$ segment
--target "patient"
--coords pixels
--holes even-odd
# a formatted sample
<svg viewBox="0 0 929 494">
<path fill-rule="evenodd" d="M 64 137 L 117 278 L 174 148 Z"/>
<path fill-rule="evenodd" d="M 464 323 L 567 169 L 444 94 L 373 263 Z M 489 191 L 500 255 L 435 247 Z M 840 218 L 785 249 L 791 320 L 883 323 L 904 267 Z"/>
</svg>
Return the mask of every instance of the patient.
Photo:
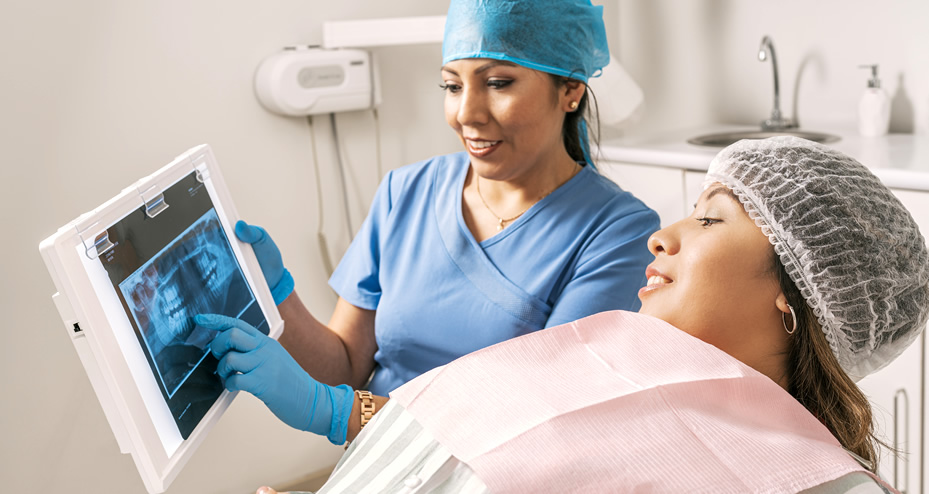
<svg viewBox="0 0 929 494">
<path fill-rule="evenodd" d="M 875 476 L 877 456 L 869 403 L 854 382 L 888 364 L 919 336 L 929 313 L 929 253 L 913 219 L 895 197 L 862 165 L 836 151 L 801 139 L 786 137 L 740 142 L 722 151 L 709 167 L 706 187 L 692 215 L 652 235 L 648 245 L 655 259 L 648 269 L 648 285 L 638 293 L 643 305 L 639 313 L 607 312 L 489 347 L 434 370 L 391 393 L 392 398 L 358 436 L 320 492 L 740 492 L 881 493 L 889 489 Z"/>
</svg>

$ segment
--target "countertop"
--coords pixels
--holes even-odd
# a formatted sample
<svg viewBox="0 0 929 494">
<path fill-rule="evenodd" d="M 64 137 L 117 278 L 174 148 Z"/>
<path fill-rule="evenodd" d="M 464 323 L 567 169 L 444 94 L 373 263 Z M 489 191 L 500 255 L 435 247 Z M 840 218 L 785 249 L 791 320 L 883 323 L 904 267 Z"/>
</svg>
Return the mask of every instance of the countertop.
<svg viewBox="0 0 929 494">
<path fill-rule="evenodd" d="M 889 188 L 929 191 L 929 136 L 909 134 L 890 134 L 885 136 L 868 138 L 859 136 L 855 130 L 819 128 L 803 129 L 838 135 L 841 139 L 828 145 L 856 159 L 871 169 Z M 734 130 L 758 130 L 747 126 L 715 125 L 696 129 L 673 131 L 659 134 L 643 135 L 633 135 L 601 142 L 601 161 L 608 161 L 680 168 L 704 172 L 713 158 L 722 148 L 703 147 L 687 143 L 688 138 L 704 134 Z"/>
</svg>

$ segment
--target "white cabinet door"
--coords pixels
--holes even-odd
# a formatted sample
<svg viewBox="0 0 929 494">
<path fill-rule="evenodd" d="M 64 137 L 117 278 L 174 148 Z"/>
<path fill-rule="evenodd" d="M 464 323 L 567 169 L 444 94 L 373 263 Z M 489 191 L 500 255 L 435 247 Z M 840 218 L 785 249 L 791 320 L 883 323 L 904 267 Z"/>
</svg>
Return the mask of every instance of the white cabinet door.
<svg viewBox="0 0 929 494">
<path fill-rule="evenodd" d="M 914 479 L 913 473 L 910 474 L 910 493 L 922 493 L 929 490 L 929 457 L 926 453 L 929 441 L 925 419 L 927 413 L 926 402 L 926 384 L 929 375 L 926 351 L 929 345 L 925 331 L 921 338 L 919 351 L 921 352 L 921 374 L 920 389 L 922 393 L 919 397 L 917 406 L 911 405 L 911 409 L 915 410 L 915 421 L 920 429 L 920 442 L 915 444 L 913 448 L 919 456 L 914 456 L 910 464 L 911 470 L 918 470 L 918 483 Z M 929 192 L 903 191 L 894 191 L 913 216 L 919 227 L 922 234 L 929 245 Z M 913 351 L 912 347 L 908 352 Z"/>
<path fill-rule="evenodd" d="M 881 476 L 902 492 L 911 494 L 924 492 L 923 487 L 926 480 L 924 473 L 929 466 L 929 460 L 923 455 L 925 438 L 923 430 L 925 366 L 925 335 L 923 335 L 899 357 L 884 369 L 862 380 L 859 385 L 872 402 L 876 433 L 882 437 L 886 443 L 897 448 L 901 454 L 895 455 L 890 451 L 882 451 L 880 469 Z M 929 233 L 929 193 L 894 190 L 897 196 L 909 210 L 919 225 L 924 237 Z"/>
<path fill-rule="evenodd" d="M 602 174 L 615 182 L 623 189 L 632 193 L 659 214 L 662 227 L 672 224 L 682 218 L 685 214 L 683 195 L 683 171 L 675 168 L 666 168 L 654 166 L 611 162 L 602 162 L 598 166 Z"/>
<path fill-rule="evenodd" d="M 696 203 L 703 191 L 703 184 L 706 172 L 686 171 L 685 174 L 684 186 L 685 190 L 685 201 L 686 213 L 687 215 L 691 214 Z"/>
<path fill-rule="evenodd" d="M 882 477 L 903 493 L 920 493 L 921 471 L 921 447 L 922 433 L 921 429 L 922 373 L 921 364 L 923 356 L 924 339 L 921 335 L 918 340 L 900 356 L 885 368 L 867 377 L 858 383 L 871 402 L 874 419 L 875 432 L 885 443 L 898 450 L 900 454 L 895 454 L 885 448 L 881 448 L 880 467 L 879 472 Z"/>
</svg>

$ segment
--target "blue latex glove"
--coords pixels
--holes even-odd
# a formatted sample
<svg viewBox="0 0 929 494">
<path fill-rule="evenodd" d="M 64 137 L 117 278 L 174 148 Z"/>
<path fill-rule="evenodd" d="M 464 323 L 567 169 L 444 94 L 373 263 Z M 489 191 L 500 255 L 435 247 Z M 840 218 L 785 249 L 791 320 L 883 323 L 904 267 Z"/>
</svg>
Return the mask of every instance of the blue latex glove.
<svg viewBox="0 0 929 494">
<path fill-rule="evenodd" d="M 272 294 L 275 304 L 279 305 L 294 291 L 294 280 L 291 274 L 283 265 L 282 256 L 278 248 L 271 238 L 263 228 L 248 224 L 240 219 L 235 226 L 235 233 L 239 240 L 251 244 L 255 254 Z"/>
<path fill-rule="evenodd" d="M 354 392 L 347 384 L 334 387 L 319 383 L 311 377 L 307 373 L 279 343 L 242 320 L 215 314 L 199 314 L 194 317 L 195 322 L 203 328 L 221 331 L 211 342 L 211 351 L 218 360 L 217 373 L 222 380 L 226 389 L 233 391 L 244 390 L 261 399 L 276 416 L 291 427 L 325 436 L 335 444 L 342 444 L 346 441 L 347 425 L 354 401 Z"/>
</svg>

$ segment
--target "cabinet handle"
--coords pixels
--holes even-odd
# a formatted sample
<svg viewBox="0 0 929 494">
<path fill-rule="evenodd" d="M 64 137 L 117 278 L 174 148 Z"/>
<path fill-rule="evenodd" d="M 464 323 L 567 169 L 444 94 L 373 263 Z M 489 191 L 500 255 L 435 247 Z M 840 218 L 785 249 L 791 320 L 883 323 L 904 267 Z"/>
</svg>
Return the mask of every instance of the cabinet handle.
<svg viewBox="0 0 929 494">
<path fill-rule="evenodd" d="M 909 458 L 910 454 L 909 449 L 909 405 L 908 394 L 904 388 L 900 388 L 895 392 L 894 399 L 894 405 L 893 426 L 894 434 L 893 445 L 895 450 L 894 459 L 894 487 L 904 494 L 909 491 Z M 901 401 L 903 410 L 903 438 L 901 441 L 900 432 L 900 425 L 898 419 L 900 416 Z M 905 487 L 901 488 L 901 469 L 902 471 L 902 482 Z M 900 447 L 902 442 L 903 448 Z"/>
</svg>

